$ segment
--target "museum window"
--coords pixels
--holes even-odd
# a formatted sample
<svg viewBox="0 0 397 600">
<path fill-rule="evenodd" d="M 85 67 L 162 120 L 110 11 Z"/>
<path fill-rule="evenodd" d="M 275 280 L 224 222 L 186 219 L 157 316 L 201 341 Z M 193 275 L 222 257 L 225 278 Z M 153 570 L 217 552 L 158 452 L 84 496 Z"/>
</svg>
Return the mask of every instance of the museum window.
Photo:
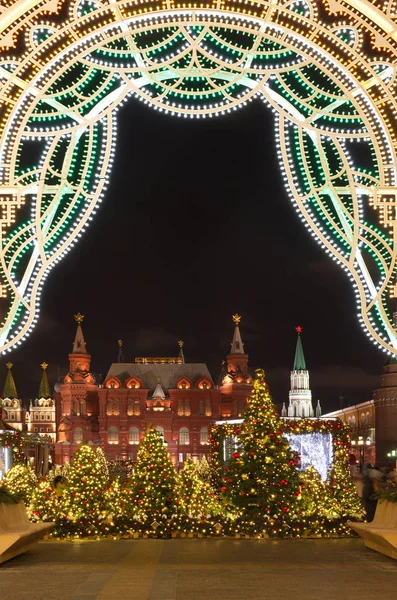
<svg viewBox="0 0 397 600">
<path fill-rule="evenodd" d="M 208 428 L 206 427 L 200 429 L 200 444 L 204 445 L 208 444 Z"/>
<path fill-rule="evenodd" d="M 180 429 L 179 434 L 179 444 L 182 445 L 188 445 L 190 442 L 190 437 L 188 428 L 183 427 L 183 428 Z"/>
<path fill-rule="evenodd" d="M 129 443 L 132 444 L 139 444 L 139 431 L 137 427 L 131 427 L 129 430 Z"/>
<path fill-rule="evenodd" d="M 109 444 L 118 444 L 119 442 L 119 434 L 117 428 L 113 427 L 112 427 L 108 429 L 108 440 Z"/>
<path fill-rule="evenodd" d="M 83 432 L 82 428 L 78 427 L 74 429 L 73 436 L 73 442 L 76 443 L 81 443 L 83 440 Z"/>
</svg>

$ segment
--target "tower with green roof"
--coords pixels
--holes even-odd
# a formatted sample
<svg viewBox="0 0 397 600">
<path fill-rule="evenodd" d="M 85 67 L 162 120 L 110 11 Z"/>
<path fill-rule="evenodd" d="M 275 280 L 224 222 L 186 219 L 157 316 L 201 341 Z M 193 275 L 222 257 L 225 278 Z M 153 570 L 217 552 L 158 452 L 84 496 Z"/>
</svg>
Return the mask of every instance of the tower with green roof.
<svg viewBox="0 0 397 600">
<path fill-rule="evenodd" d="M 294 362 L 290 377 L 291 388 L 289 394 L 288 417 L 298 417 L 302 418 L 309 417 L 313 417 L 314 413 L 312 403 L 312 394 L 310 389 L 309 372 L 307 368 L 304 356 L 302 341 L 301 337 L 302 327 L 296 327 L 297 335 L 297 339 Z"/>
<path fill-rule="evenodd" d="M 45 361 L 41 363 L 42 373 L 39 386 L 38 394 L 35 399 L 30 401 L 29 410 L 26 415 L 27 427 L 28 432 L 46 437 L 54 442 L 56 441 L 56 414 L 55 401 L 52 397 L 51 390 L 47 374 L 47 369 L 48 365 Z"/>
<path fill-rule="evenodd" d="M 12 372 L 13 363 L 9 362 L 6 364 L 7 372 L 4 386 L 3 388 L 1 405 L 3 410 L 3 420 L 14 429 L 22 430 L 24 419 L 24 411 L 21 400 L 18 395 L 14 378 Z"/>
</svg>

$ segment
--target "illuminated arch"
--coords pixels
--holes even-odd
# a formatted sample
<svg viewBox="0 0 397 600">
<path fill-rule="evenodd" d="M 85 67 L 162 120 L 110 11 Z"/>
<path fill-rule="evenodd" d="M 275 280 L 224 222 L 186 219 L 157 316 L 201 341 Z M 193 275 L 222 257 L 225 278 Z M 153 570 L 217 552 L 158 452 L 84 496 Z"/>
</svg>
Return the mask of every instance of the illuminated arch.
<svg viewBox="0 0 397 600">
<path fill-rule="evenodd" d="M 0 46 L 3 50 L 0 72 L 1 119 L 0 124 L 0 283 L 6 309 L 0 332 L 0 350 L 7 351 L 23 340 L 37 320 L 40 292 L 47 273 L 78 240 L 89 223 L 104 192 L 114 152 L 116 109 L 132 95 L 162 111 L 181 117 L 211 117 L 235 110 L 256 97 L 260 97 L 274 112 L 277 148 L 287 188 L 301 220 L 329 255 L 345 269 L 356 291 L 359 317 L 368 335 L 384 350 L 397 355 L 397 339 L 388 301 L 396 296 L 397 177 L 395 156 L 397 101 L 396 84 L 397 44 L 396 9 L 395 2 L 294 0 L 206 0 L 198 7 L 194 2 L 134 0 L 20 0 L 9 2 L 0 17 Z M 17 59 L 5 51 L 19 40 L 23 32 L 27 51 Z M 372 42 L 371 57 L 363 52 L 364 36 Z M 30 205 L 30 215 L 21 223 L 21 206 Z M 51 13 L 63 8 L 64 19 L 51 17 Z M 319 5 L 329 13 L 326 18 L 319 17 Z"/>
</svg>

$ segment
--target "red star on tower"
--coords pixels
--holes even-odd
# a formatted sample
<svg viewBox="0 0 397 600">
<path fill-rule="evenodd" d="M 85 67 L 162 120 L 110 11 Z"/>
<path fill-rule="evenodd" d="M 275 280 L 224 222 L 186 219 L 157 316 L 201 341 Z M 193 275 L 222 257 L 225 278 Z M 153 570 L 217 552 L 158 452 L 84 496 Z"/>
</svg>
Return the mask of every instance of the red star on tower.
<svg viewBox="0 0 397 600">
<path fill-rule="evenodd" d="M 295 328 L 298 334 L 300 334 L 302 332 L 303 328 L 300 326 L 298 326 Z"/>
</svg>

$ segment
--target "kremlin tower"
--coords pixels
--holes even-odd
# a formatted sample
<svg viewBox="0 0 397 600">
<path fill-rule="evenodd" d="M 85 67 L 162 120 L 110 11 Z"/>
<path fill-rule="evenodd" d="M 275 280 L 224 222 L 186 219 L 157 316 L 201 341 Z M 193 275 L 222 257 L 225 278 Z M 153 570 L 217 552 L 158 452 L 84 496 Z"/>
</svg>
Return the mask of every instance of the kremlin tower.
<svg viewBox="0 0 397 600">
<path fill-rule="evenodd" d="M 310 389 L 309 372 L 306 366 L 301 338 L 302 328 L 296 326 L 297 336 L 297 340 L 294 363 L 290 376 L 290 386 L 288 413 L 283 403 L 282 416 L 302 418 L 309 417 L 321 417 L 321 409 L 319 400 L 316 409 L 316 416 L 312 406 L 312 394 Z"/>
<path fill-rule="evenodd" d="M 49 365 L 44 362 L 40 365 L 42 369 L 42 374 L 37 397 L 30 401 L 29 411 L 26 414 L 27 433 L 36 433 L 47 436 L 55 443 L 56 439 L 56 412 L 55 401 L 52 396 L 46 370 Z"/>
<path fill-rule="evenodd" d="M 2 401 L 1 405 L 4 413 L 4 421 L 12 425 L 13 428 L 22 431 L 24 424 L 24 411 L 21 400 L 18 395 L 12 372 L 13 363 L 9 362 L 6 365 L 7 369 L 7 373 L 2 395 Z"/>
</svg>

